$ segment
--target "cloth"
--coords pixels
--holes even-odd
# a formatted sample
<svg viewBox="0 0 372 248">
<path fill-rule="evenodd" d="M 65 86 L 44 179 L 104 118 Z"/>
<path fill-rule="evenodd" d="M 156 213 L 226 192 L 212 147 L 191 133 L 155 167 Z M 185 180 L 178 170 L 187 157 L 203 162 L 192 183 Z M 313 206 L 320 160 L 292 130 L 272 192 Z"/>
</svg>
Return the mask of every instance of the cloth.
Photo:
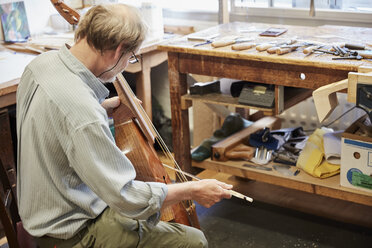
<svg viewBox="0 0 372 248">
<path fill-rule="evenodd" d="M 27 66 L 22 76 L 17 93 L 18 172 L 17 185 L 19 212 L 25 228 L 32 236 L 39 237 L 46 235 L 62 239 L 70 238 L 85 226 L 87 221 L 95 218 L 108 206 L 121 214 L 131 218 L 144 219 L 154 226 L 159 220 L 161 206 L 167 194 L 166 184 L 138 181 L 134 180 L 136 174 L 132 164 L 116 146 L 109 128 L 107 113 L 100 104 L 108 95 L 108 91 L 100 81 L 78 60 L 70 52 L 66 46 L 59 51 L 52 51 L 40 55 Z"/>
<path fill-rule="evenodd" d="M 149 227 L 145 221 L 134 220 L 123 216 L 108 207 L 95 221 L 89 224 L 82 234 L 68 240 L 62 240 L 48 237 L 37 239 L 37 242 L 40 248 L 48 248 L 52 247 L 61 248 L 110 247 L 130 248 L 134 247 L 181 247 L 200 248 L 208 246 L 206 239 L 202 231 L 191 227 L 175 223 L 160 222 L 154 227 Z"/>
<path fill-rule="evenodd" d="M 327 162 L 324 158 L 324 154 L 323 135 L 328 131 L 321 129 L 316 129 L 313 134 L 310 135 L 307 142 L 298 159 L 296 166 L 302 169 L 309 174 L 315 177 L 321 178 L 325 178 L 330 177 L 334 175 L 339 174 L 340 170 L 340 165 L 334 165 Z"/>
<path fill-rule="evenodd" d="M 341 131 L 325 133 L 323 137 L 324 139 L 324 148 L 325 158 L 329 163 L 334 164 L 341 164 L 341 141 L 342 133 L 344 132 L 342 129 Z"/>
</svg>

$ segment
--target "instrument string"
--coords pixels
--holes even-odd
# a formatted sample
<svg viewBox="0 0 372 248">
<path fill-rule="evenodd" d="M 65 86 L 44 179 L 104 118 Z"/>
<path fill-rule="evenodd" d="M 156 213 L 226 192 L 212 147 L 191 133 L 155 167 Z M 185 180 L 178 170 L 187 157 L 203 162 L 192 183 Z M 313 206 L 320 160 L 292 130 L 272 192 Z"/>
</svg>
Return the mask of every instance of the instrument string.
<svg viewBox="0 0 372 248">
<path fill-rule="evenodd" d="M 137 108 L 138 111 L 141 111 L 144 123 L 145 124 L 150 126 L 152 131 L 155 133 L 154 137 L 158 142 L 161 149 L 163 153 L 166 157 L 172 164 L 176 170 L 175 170 L 177 178 L 182 182 L 187 182 L 188 180 L 185 174 L 177 162 L 163 139 L 157 130 L 147 114 L 143 108 L 141 104 L 138 103 L 138 101 L 134 101 L 132 100 L 137 98 L 136 97 L 134 93 L 130 87 L 129 86 L 124 77 L 120 74 L 119 75 L 118 73 L 117 78 L 123 87 L 125 87 L 125 91 L 131 96 L 129 100 L 130 100 L 133 106 L 133 107 Z M 191 206 L 193 201 L 189 200 L 188 201 L 189 206 Z"/>
</svg>

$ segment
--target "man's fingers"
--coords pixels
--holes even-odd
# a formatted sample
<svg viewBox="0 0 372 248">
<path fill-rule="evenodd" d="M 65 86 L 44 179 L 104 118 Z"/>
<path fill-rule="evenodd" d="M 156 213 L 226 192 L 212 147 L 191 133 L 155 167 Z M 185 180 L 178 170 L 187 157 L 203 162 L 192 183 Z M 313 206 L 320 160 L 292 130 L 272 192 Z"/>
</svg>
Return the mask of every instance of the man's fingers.
<svg viewBox="0 0 372 248">
<path fill-rule="evenodd" d="M 218 185 L 224 189 L 228 189 L 228 190 L 233 188 L 233 185 L 229 184 L 227 184 L 223 182 L 218 181 Z"/>
<path fill-rule="evenodd" d="M 107 99 L 101 104 L 103 108 L 105 108 L 107 110 L 115 108 L 119 106 L 120 105 L 120 101 L 119 97 L 115 96 L 117 97 L 114 97 Z"/>
</svg>

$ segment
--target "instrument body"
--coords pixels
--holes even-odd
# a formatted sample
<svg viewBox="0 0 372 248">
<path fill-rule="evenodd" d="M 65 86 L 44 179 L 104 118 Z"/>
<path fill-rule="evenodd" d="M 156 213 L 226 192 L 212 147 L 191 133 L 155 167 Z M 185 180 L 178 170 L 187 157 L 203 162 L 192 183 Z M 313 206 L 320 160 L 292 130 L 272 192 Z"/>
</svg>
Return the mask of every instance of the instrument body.
<svg viewBox="0 0 372 248">
<path fill-rule="evenodd" d="M 145 135 L 146 123 L 141 123 L 137 117 L 140 114 L 136 111 L 137 100 L 131 95 L 133 94 L 123 76 L 119 74 L 114 83 L 115 88 L 121 101 L 121 105 L 113 112 L 115 131 L 115 136 L 116 144 L 121 151 L 125 154 L 132 163 L 135 168 L 137 176 L 136 177 L 137 180 L 146 181 L 160 182 L 168 184 L 172 182 L 157 154 L 153 146 L 153 140 L 147 138 L 153 136 L 149 135 Z M 200 228 L 200 226 L 196 214 L 194 205 L 192 203 L 185 207 L 182 203 L 178 203 L 162 211 L 162 215 L 161 219 L 164 221 L 174 221 L 183 224 Z"/>
</svg>

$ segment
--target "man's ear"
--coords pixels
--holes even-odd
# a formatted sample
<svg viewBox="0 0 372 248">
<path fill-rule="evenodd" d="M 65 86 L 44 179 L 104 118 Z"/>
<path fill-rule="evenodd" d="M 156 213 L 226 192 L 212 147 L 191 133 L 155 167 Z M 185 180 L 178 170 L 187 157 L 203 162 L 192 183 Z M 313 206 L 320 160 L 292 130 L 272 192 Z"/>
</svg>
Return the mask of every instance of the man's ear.
<svg viewBox="0 0 372 248">
<path fill-rule="evenodd" d="M 122 50 L 123 44 L 122 43 L 116 48 L 115 53 L 115 57 L 114 55 L 115 59 L 115 60 L 119 59 L 119 58 L 122 54 Z"/>
</svg>

